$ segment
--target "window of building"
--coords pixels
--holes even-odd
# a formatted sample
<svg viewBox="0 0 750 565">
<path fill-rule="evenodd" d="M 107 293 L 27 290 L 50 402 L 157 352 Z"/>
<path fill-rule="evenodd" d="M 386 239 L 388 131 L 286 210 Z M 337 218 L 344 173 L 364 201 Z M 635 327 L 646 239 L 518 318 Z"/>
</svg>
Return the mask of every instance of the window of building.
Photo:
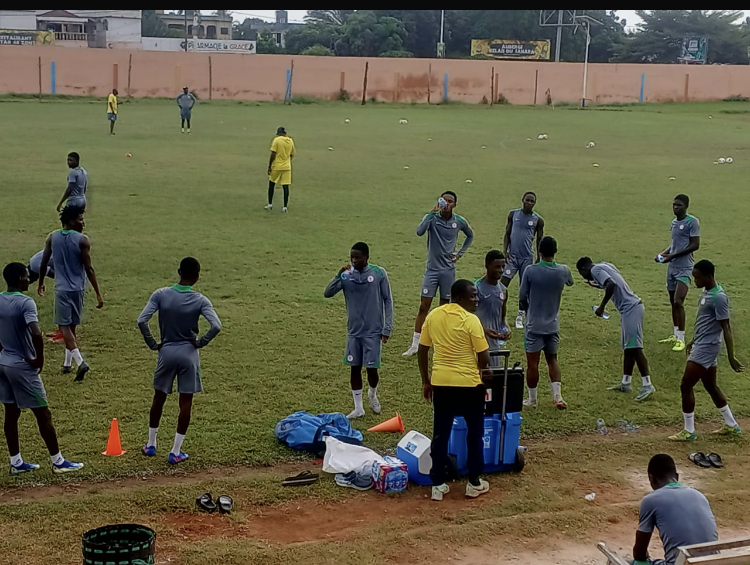
<svg viewBox="0 0 750 565">
<path fill-rule="evenodd" d="M 282 33 L 278 32 L 273 34 L 277 45 L 281 45 L 282 43 Z"/>
<path fill-rule="evenodd" d="M 209 39 L 216 39 L 216 26 L 212 25 L 208 25 L 206 29 L 206 37 Z"/>
<path fill-rule="evenodd" d="M 229 28 L 226 27 L 222 27 L 221 30 L 221 34 L 224 35 L 228 35 L 229 33 Z"/>
</svg>

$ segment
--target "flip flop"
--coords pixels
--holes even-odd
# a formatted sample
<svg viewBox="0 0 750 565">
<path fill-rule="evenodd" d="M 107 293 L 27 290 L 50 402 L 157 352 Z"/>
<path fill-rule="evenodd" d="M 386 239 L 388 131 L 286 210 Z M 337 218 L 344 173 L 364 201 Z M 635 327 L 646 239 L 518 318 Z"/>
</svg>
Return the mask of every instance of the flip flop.
<svg viewBox="0 0 750 565">
<path fill-rule="evenodd" d="M 716 453 L 710 453 L 706 456 L 711 465 L 716 468 L 721 468 L 724 466 L 723 461 L 720 455 Z"/>
<path fill-rule="evenodd" d="M 217 507 L 210 493 L 206 493 L 201 495 L 196 498 L 196 504 L 200 509 L 205 511 L 209 513 L 216 511 Z"/>
<path fill-rule="evenodd" d="M 704 453 L 700 452 L 696 452 L 689 455 L 689 460 L 695 464 L 701 467 L 705 468 L 709 468 L 713 465 L 711 463 Z"/>
<path fill-rule="evenodd" d="M 316 482 L 319 478 L 319 474 L 312 473 L 308 470 L 302 472 L 297 475 L 285 478 L 282 482 L 282 486 L 302 486 L 312 484 Z"/>
<path fill-rule="evenodd" d="M 222 495 L 218 497 L 217 502 L 219 512 L 223 514 L 230 514 L 233 506 L 233 502 L 232 498 L 227 495 Z"/>
</svg>

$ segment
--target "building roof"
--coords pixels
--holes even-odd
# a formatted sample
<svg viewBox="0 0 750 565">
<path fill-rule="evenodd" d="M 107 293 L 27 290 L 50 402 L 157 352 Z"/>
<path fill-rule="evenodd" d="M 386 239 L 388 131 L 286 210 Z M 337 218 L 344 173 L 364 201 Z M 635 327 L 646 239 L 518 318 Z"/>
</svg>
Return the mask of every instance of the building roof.
<svg viewBox="0 0 750 565">
<path fill-rule="evenodd" d="M 63 10 L 53 10 L 36 16 L 37 18 L 44 19 L 56 19 L 65 18 L 84 19 L 70 12 Z"/>
</svg>

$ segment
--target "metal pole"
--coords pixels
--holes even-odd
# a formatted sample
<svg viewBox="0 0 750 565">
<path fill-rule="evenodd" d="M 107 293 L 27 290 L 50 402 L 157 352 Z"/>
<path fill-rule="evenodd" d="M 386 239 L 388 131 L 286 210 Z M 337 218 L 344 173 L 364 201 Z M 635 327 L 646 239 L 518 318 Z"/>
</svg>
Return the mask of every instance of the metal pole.
<svg viewBox="0 0 750 565">
<path fill-rule="evenodd" d="M 555 56 L 555 61 L 558 62 L 560 61 L 560 56 L 561 42 L 562 32 L 563 14 L 563 10 L 558 10 L 558 16 L 556 37 Z"/>
<path fill-rule="evenodd" d="M 188 46 L 187 44 L 188 38 L 188 33 L 187 14 L 187 10 L 183 10 L 184 16 L 184 26 L 185 46 L 185 52 L 189 51 L 188 50 Z"/>
<path fill-rule="evenodd" d="M 582 103 L 582 107 L 585 107 L 586 103 L 587 87 L 587 74 L 588 68 L 589 48 L 590 42 L 589 23 L 585 21 L 584 25 L 586 32 L 586 46 L 584 66 L 583 80 Z"/>
<path fill-rule="evenodd" d="M 440 39 L 440 43 L 444 43 L 444 14 L 445 10 L 441 10 L 441 18 Z"/>
</svg>

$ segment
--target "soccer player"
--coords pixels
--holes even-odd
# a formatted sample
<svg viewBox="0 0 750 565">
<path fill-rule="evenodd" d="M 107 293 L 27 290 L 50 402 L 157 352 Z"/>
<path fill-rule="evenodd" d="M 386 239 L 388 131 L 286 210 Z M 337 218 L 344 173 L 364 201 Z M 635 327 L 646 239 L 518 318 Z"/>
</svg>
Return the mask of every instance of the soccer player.
<svg viewBox="0 0 750 565">
<path fill-rule="evenodd" d="M 542 350 L 544 351 L 552 387 L 554 406 L 559 409 L 566 409 L 567 405 L 561 395 L 561 373 L 557 358 L 559 342 L 559 312 L 562 293 L 565 286 L 573 286 L 572 271 L 565 265 L 556 263 L 554 259 L 557 249 L 556 239 L 546 235 L 540 242 L 539 249 L 541 260 L 527 268 L 522 279 L 519 291 L 519 303 L 523 311 L 527 312 L 525 331 L 525 348 L 528 368 L 527 375 L 528 399 L 524 400 L 524 406 L 537 407 L 537 388 L 539 377 L 539 364 Z"/>
<path fill-rule="evenodd" d="M 688 293 L 691 272 L 694 261 L 694 252 L 700 248 L 700 224 L 698 218 L 687 213 L 689 202 L 689 197 L 683 194 L 679 194 L 674 198 L 672 207 L 675 217 L 671 224 L 672 243 L 668 248 L 655 257 L 655 261 L 667 263 L 667 288 L 672 309 L 672 314 L 674 329 L 673 335 L 661 341 L 661 343 L 671 343 L 673 351 L 685 351 L 685 318 L 684 301 Z"/>
<path fill-rule="evenodd" d="M 361 367 L 365 366 L 369 386 L 368 397 L 372 411 L 376 414 L 380 414 L 381 406 L 377 396 L 377 389 L 379 382 L 378 370 L 381 364 L 381 344 L 386 344 L 392 332 L 393 320 L 393 304 L 388 276 L 384 268 L 369 263 L 369 246 L 363 242 L 353 244 L 350 254 L 351 264 L 343 266 L 325 289 L 324 296 L 330 299 L 340 291 L 344 292 L 348 319 L 347 328 L 347 341 L 343 362 L 351 367 L 351 388 L 354 401 L 354 410 L 348 415 L 349 419 L 359 418 L 365 415 L 362 398 L 363 387 Z"/>
<path fill-rule="evenodd" d="M 27 266 L 30 276 L 29 283 L 32 284 L 39 279 L 39 272 L 41 265 L 44 250 L 41 250 L 31 257 Z M 48 265 L 46 277 L 54 279 L 54 271 L 52 262 Z"/>
<path fill-rule="evenodd" d="M 44 363 L 44 344 L 38 321 L 37 310 L 34 300 L 23 294 L 30 287 L 28 269 L 21 263 L 10 263 L 3 269 L 3 276 L 7 285 L 7 291 L 0 293 L 0 401 L 5 407 L 4 432 L 10 456 L 10 475 L 17 475 L 38 469 L 39 465 L 23 461 L 20 451 L 18 424 L 22 409 L 29 408 L 35 416 L 40 434 L 46 445 L 51 458 L 54 473 L 65 473 L 79 470 L 83 467 L 82 463 L 69 462 L 61 454 L 56 433 L 48 406 L 46 392 L 40 376 Z"/>
<path fill-rule="evenodd" d="M 507 288 L 513 277 L 518 273 L 520 285 L 526 268 L 534 262 L 535 249 L 536 251 L 536 261 L 540 260 L 538 248 L 544 232 L 544 219 L 532 210 L 536 203 L 536 196 L 534 192 L 528 191 L 522 197 L 522 208 L 510 210 L 504 238 L 504 252 L 506 259 L 505 272 L 500 282 Z M 519 305 L 519 309 L 516 320 L 516 328 L 521 330 L 524 326 L 525 311 Z M 533 246 L 533 240 L 536 235 L 536 247 Z"/>
<path fill-rule="evenodd" d="M 427 247 L 428 253 L 425 273 L 423 278 L 420 307 L 416 319 L 412 345 L 401 355 L 408 357 L 417 354 L 421 330 L 438 289 L 440 293 L 440 305 L 446 305 L 450 299 L 450 290 L 456 279 L 455 263 L 461 258 L 471 245 L 474 237 L 473 231 L 466 220 L 453 212 L 457 204 L 457 195 L 451 191 L 444 191 L 433 209 L 424 216 L 416 231 L 418 237 L 428 233 Z M 456 253 L 456 246 L 459 232 L 465 233 L 465 240 L 460 250 Z"/>
<path fill-rule="evenodd" d="M 107 104 L 107 113 L 108 119 L 110 123 L 110 134 L 115 136 L 114 129 L 117 118 L 118 105 L 118 101 L 117 97 L 118 93 L 117 89 L 113 89 L 111 93 L 108 95 Z"/>
<path fill-rule="evenodd" d="M 90 253 L 91 246 L 88 237 L 82 233 L 85 225 L 83 210 L 67 205 L 60 215 L 62 229 L 52 232 L 47 238 L 40 268 L 40 276 L 38 286 L 38 293 L 41 297 L 45 291 L 44 282 L 48 264 L 52 260 L 55 277 L 55 297 L 54 320 L 62 333 L 66 348 L 64 362 L 61 370 L 64 375 L 72 371 L 72 360 L 77 364 L 76 382 L 82 381 L 89 370 L 89 366 L 83 359 L 77 343 L 76 328 L 81 322 L 86 281 L 88 279 L 96 294 L 98 310 L 103 307 L 103 299 L 100 292 Z"/>
<path fill-rule="evenodd" d="M 478 299 L 476 286 L 470 281 L 462 279 L 456 281 L 451 288 L 451 303 L 437 308 L 427 315 L 419 346 L 418 363 L 422 381 L 424 399 L 433 404 L 433 437 L 431 446 L 432 464 L 430 475 L 432 482 L 431 499 L 439 501 L 450 491 L 445 479 L 449 440 L 455 416 L 463 416 L 467 426 L 466 448 L 467 452 L 468 480 L 465 493 L 467 497 L 475 498 L 489 491 L 489 483 L 481 478 L 484 468 L 483 450 L 485 389 L 481 377 L 481 371 L 489 365 L 489 347 L 480 321 L 475 313 Z M 429 371 L 429 350 L 432 346 L 433 350 L 432 372 Z"/>
<path fill-rule="evenodd" d="M 741 372 L 745 369 L 735 357 L 733 333 L 730 324 L 729 302 L 724 290 L 715 280 L 715 267 L 709 260 L 701 260 L 695 264 L 692 273 L 697 287 L 703 289 L 699 299 L 693 338 L 687 346 L 688 358 L 681 384 L 682 407 L 684 420 L 684 429 L 679 433 L 669 438 L 676 441 L 690 441 L 696 439 L 694 420 L 695 398 L 693 390 L 697 383 L 701 382 L 724 418 L 724 426 L 714 433 L 721 435 L 737 435 L 742 431 L 733 416 L 725 396 L 717 384 L 717 364 L 721 346 L 722 332 L 726 346 L 729 365 L 736 372 Z"/>
<path fill-rule="evenodd" d="M 273 207 L 273 199 L 275 186 L 280 183 L 283 187 L 284 201 L 282 212 L 286 213 L 288 209 L 289 191 L 291 182 L 292 160 L 296 153 L 294 141 L 288 136 L 284 127 L 279 127 L 270 149 L 271 153 L 268 168 L 269 181 L 268 194 L 268 205 L 264 208 L 270 211 Z"/>
<path fill-rule="evenodd" d="M 485 265 L 486 271 L 485 276 L 475 282 L 478 293 L 478 302 L 476 313 L 482 324 L 491 351 L 500 349 L 505 342 L 511 335 L 506 321 L 507 291 L 506 287 L 500 282 L 505 264 L 504 254 L 497 250 L 490 250 L 485 257 Z M 497 357 L 490 357 L 489 367 L 500 367 L 500 359 Z"/>
<path fill-rule="evenodd" d="M 674 565 L 680 553 L 678 547 L 689 546 L 719 540 L 715 519 L 708 501 L 704 495 L 695 489 L 680 484 L 675 462 L 671 456 L 664 454 L 657 454 L 652 457 L 648 465 L 648 478 L 653 491 L 643 498 L 640 505 L 640 520 L 636 531 L 632 565 Z M 665 560 L 654 560 L 649 558 L 648 550 L 654 528 L 658 528 L 665 555 Z"/>
<path fill-rule="evenodd" d="M 190 93 L 187 86 L 183 88 L 183 92 L 176 98 L 177 104 L 180 108 L 181 128 L 182 133 L 186 133 L 185 125 L 187 121 L 187 133 L 191 134 L 191 112 L 196 102 L 194 95 Z"/>
<path fill-rule="evenodd" d="M 67 163 L 70 169 L 67 179 L 67 187 L 56 209 L 60 213 L 64 202 L 68 206 L 73 206 L 85 211 L 87 203 L 86 199 L 87 181 L 87 171 L 80 166 L 80 158 L 79 154 L 75 152 L 70 152 L 67 157 Z"/>
<path fill-rule="evenodd" d="M 191 288 L 197 283 L 200 273 L 200 264 L 195 258 L 187 257 L 180 262 L 178 273 L 180 283 L 154 291 L 138 319 L 138 326 L 148 347 L 159 352 L 154 378 L 154 395 L 150 413 L 148 440 L 142 451 L 144 455 L 151 457 L 156 455 L 157 433 L 167 395 L 172 393 L 175 377 L 179 396 L 179 413 L 177 427 L 172 449 L 168 456 L 168 463 L 177 464 L 187 460 L 189 456 L 181 450 L 191 418 L 193 395 L 202 391 L 199 354 L 198 350 L 206 346 L 221 331 L 221 323 L 209 299 Z M 159 331 L 161 342 L 157 343 L 150 331 L 149 320 L 159 311 Z M 209 329 L 202 338 L 198 338 L 198 322 L 201 315 L 209 322 Z"/>
<path fill-rule="evenodd" d="M 626 393 L 630 393 L 633 370 L 637 364 L 642 380 L 642 385 L 635 401 L 643 401 L 655 392 L 649 374 L 648 362 L 643 351 L 643 321 L 645 309 L 641 299 L 633 293 L 629 286 L 615 266 L 610 263 L 602 262 L 594 264 L 590 257 L 580 257 L 576 266 L 581 276 L 588 282 L 594 281 L 592 286 L 604 289 L 605 293 L 600 305 L 594 313 L 599 317 L 603 317 L 608 301 L 612 300 L 621 317 L 621 345 L 624 352 L 623 363 L 623 375 L 621 383 L 609 388 L 609 390 Z"/>
</svg>

